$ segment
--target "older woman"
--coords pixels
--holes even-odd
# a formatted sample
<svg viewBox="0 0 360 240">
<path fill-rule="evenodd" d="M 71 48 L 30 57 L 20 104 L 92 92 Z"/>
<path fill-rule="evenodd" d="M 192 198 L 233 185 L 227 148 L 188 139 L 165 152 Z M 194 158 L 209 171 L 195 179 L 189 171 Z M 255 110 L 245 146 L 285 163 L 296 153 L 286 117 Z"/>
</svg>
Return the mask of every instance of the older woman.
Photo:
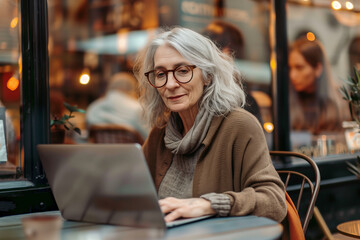
<svg viewBox="0 0 360 240">
<path fill-rule="evenodd" d="M 284 186 L 273 166 L 262 129 L 256 118 L 238 106 L 244 104 L 244 93 L 240 85 L 236 83 L 235 78 L 239 74 L 234 67 L 230 58 L 219 50 L 210 40 L 191 30 L 183 28 L 175 28 L 170 31 L 159 34 L 152 40 L 143 56 L 139 58 L 135 70 L 142 89 L 141 99 L 149 121 L 153 127 L 143 147 L 146 158 L 159 195 L 162 211 L 167 214 L 165 220 L 170 221 L 182 217 L 194 217 L 212 214 L 227 216 L 255 215 L 268 217 L 281 222 L 286 214 Z"/>
</svg>

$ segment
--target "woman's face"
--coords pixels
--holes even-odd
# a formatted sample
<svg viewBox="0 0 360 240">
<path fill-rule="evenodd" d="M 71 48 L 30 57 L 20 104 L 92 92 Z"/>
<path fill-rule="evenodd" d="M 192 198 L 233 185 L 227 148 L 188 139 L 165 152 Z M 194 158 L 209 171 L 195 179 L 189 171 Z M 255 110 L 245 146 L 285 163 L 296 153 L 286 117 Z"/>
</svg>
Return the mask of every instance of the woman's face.
<svg viewBox="0 0 360 240">
<path fill-rule="evenodd" d="M 165 104 L 171 111 L 185 114 L 190 113 L 197 113 L 198 109 L 197 104 L 203 93 L 204 83 L 203 84 L 202 71 L 198 68 L 193 68 L 193 77 L 191 81 L 184 84 L 179 82 L 175 80 L 172 72 L 168 72 L 168 80 L 165 86 L 157 89 L 161 97 Z M 191 65 L 191 63 L 184 58 L 178 51 L 171 47 L 167 45 L 161 45 L 156 51 L 154 57 L 154 69 L 159 68 L 163 68 L 167 70 L 171 70 L 175 69 L 178 65 Z"/>
<path fill-rule="evenodd" d="M 290 53 L 289 57 L 290 79 L 294 87 L 297 92 L 304 92 L 311 93 L 315 91 L 315 82 L 316 80 L 320 75 L 318 67 L 314 68 L 308 63 L 300 52 L 296 50 L 295 50 Z"/>
</svg>

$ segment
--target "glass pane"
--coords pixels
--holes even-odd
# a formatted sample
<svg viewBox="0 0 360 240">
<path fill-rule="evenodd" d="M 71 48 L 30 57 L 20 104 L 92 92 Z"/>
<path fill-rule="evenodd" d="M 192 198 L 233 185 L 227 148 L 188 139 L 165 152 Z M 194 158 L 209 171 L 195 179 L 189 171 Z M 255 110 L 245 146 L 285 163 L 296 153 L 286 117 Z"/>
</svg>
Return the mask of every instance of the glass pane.
<svg viewBox="0 0 360 240">
<path fill-rule="evenodd" d="M 77 106 L 82 109 L 86 110 L 86 114 L 75 112 L 73 118 L 69 119 L 72 124 L 81 129 L 81 134 L 71 130 L 74 127 L 67 123 L 66 138 L 60 142 L 71 143 L 114 141 L 118 137 L 106 135 L 104 125 L 120 125 L 133 128 L 145 139 L 149 128 L 142 128 L 133 124 L 142 125 L 139 114 L 129 122 L 124 116 L 123 109 L 127 104 L 116 96 L 113 83 L 126 76 L 131 93 L 126 94 L 137 102 L 136 80 L 131 76 L 134 60 L 139 52 L 159 27 L 178 25 L 192 29 L 200 33 L 205 33 L 205 29 L 217 30 L 223 26 L 214 24 L 216 19 L 233 25 L 240 34 L 240 38 L 234 42 L 233 52 L 228 52 L 235 55 L 235 64 L 243 74 L 246 81 L 248 95 L 260 109 L 258 115 L 262 122 L 269 122 L 268 132 L 272 131 L 272 122 L 270 90 L 269 45 L 268 33 L 269 13 L 269 3 L 262 1 L 243 0 L 221 1 L 206 0 L 196 1 L 138 0 L 134 1 L 124 0 L 102 1 L 98 0 L 84 1 L 59 1 L 51 0 L 49 4 L 49 25 L 50 82 L 51 116 L 52 120 L 58 120 L 70 112 L 62 107 L 64 102 Z M 226 42 L 225 35 L 230 35 L 230 30 L 225 29 L 217 41 L 219 46 L 221 40 Z M 229 46 L 223 45 L 223 51 L 229 51 Z M 52 136 L 54 132 L 57 126 L 52 126 Z M 271 134 L 267 132 L 269 141 L 271 141 Z M 98 138 L 98 133 L 102 135 L 102 139 Z M 111 132 L 116 131 L 112 127 Z"/>
<path fill-rule="evenodd" d="M 20 28 L 20 1 L 8 0 L 0 0 L 0 36 L 0 75 L 1 81 L 0 92 L 0 181 L 6 179 L 12 179 L 21 177 L 21 173 L 23 169 L 23 165 L 20 150 L 20 103 L 21 65 Z"/>
<path fill-rule="evenodd" d="M 288 1 L 287 23 L 288 37 L 290 48 L 289 53 L 290 89 L 290 115 L 292 131 L 291 135 L 292 145 L 294 150 L 317 158 L 352 153 L 359 150 L 359 139 L 354 128 L 355 124 L 351 120 L 348 102 L 343 99 L 339 89 L 345 82 L 344 80 L 353 75 L 353 66 L 359 68 L 359 46 L 360 30 L 358 26 L 360 22 L 358 17 L 359 5 L 355 5 L 353 9 L 345 9 L 344 4 L 340 10 L 334 10 L 334 5 L 331 5 L 332 1 L 312 1 L 311 5 L 303 1 Z M 338 1 L 344 3 L 346 1 Z"/>
</svg>

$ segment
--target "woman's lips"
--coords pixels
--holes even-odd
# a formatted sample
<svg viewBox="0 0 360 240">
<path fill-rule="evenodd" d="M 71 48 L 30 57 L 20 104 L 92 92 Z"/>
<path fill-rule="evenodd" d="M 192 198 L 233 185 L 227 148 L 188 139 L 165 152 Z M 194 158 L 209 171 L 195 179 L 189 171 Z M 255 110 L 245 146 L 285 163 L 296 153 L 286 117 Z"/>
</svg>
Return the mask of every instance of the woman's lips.
<svg viewBox="0 0 360 240">
<path fill-rule="evenodd" d="M 185 95 L 178 95 L 169 97 L 167 98 L 171 101 L 176 101 L 180 99 L 180 98 L 184 96 Z"/>
</svg>

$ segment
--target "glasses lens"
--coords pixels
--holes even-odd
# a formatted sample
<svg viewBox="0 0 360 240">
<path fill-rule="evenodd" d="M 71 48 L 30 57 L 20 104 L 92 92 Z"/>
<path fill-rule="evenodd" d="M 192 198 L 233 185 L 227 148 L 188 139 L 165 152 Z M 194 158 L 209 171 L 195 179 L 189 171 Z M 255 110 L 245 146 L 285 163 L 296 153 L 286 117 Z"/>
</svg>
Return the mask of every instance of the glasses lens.
<svg viewBox="0 0 360 240">
<path fill-rule="evenodd" d="M 175 78 L 180 82 L 185 83 L 189 82 L 192 78 L 193 74 L 192 68 L 188 67 L 190 66 L 179 66 L 174 72 Z"/>
<path fill-rule="evenodd" d="M 166 82 L 167 75 L 165 71 L 161 70 L 155 70 L 155 71 L 148 74 L 148 78 L 152 85 L 156 87 L 160 87 L 164 85 Z"/>
</svg>

